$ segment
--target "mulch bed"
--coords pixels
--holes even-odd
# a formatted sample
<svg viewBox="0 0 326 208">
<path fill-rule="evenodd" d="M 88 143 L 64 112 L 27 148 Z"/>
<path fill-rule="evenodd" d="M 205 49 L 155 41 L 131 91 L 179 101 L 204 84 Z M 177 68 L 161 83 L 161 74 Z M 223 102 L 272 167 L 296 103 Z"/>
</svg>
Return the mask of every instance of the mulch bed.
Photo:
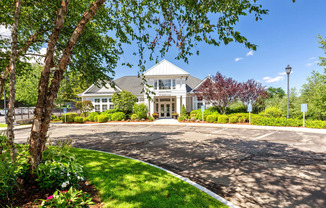
<svg viewBox="0 0 326 208">
<path fill-rule="evenodd" d="M 9 196 L 9 199 L 0 199 L 0 205 L 4 206 L 5 208 L 7 204 L 10 207 L 32 208 L 36 208 L 41 205 L 42 201 L 38 199 L 45 199 L 54 193 L 54 190 L 50 191 L 45 191 L 40 189 L 38 185 L 25 184 L 15 191 L 13 195 Z M 102 208 L 103 206 L 97 190 L 93 185 L 87 185 L 85 184 L 90 182 L 79 182 L 79 185 L 82 187 L 79 189 L 90 194 L 93 199 L 91 200 L 96 204 L 89 207 L 96 208 Z"/>
</svg>

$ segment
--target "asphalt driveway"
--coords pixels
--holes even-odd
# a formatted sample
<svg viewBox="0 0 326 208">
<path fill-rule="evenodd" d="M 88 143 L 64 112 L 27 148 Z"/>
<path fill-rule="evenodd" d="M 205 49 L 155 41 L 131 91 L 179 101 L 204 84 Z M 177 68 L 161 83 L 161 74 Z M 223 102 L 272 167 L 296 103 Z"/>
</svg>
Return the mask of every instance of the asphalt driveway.
<svg viewBox="0 0 326 208">
<path fill-rule="evenodd" d="M 188 178 L 202 185 L 237 205 L 243 207 L 326 207 L 326 134 L 292 132 L 269 130 L 240 129 L 232 128 L 202 127 L 157 125 L 131 125 L 99 124 L 91 125 L 52 126 L 50 132 L 51 141 L 69 138 L 74 140 L 74 147 L 86 148 L 112 152 L 146 161 L 170 170 Z M 31 130 L 25 129 L 16 131 L 16 142 L 25 142 Z"/>
</svg>

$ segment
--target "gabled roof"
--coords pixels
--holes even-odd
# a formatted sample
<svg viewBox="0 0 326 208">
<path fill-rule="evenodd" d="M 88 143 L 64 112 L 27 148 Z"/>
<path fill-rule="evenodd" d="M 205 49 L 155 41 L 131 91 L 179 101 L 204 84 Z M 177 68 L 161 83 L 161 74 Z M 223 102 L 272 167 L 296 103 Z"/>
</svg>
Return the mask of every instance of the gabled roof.
<svg viewBox="0 0 326 208">
<path fill-rule="evenodd" d="M 189 76 L 189 73 L 180 68 L 176 66 L 170 62 L 164 59 L 165 60 L 163 60 L 152 67 L 144 73 L 145 78 L 147 76 L 173 76 L 178 75 L 185 76 Z"/>
<path fill-rule="evenodd" d="M 211 77 L 207 76 L 206 78 L 201 81 L 196 85 L 194 86 L 190 92 L 190 93 L 194 93 L 194 91 L 198 88 L 208 79 L 214 82 L 214 81 Z"/>
<path fill-rule="evenodd" d="M 125 90 L 130 92 L 135 95 L 141 95 L 141 93 L 144 87 L 142 84 L 142 79 L 137 76 L 125 76 L 113 81 L 115 82 L 115 84 L 119 86 L 122 90 Z"/>
</svg>

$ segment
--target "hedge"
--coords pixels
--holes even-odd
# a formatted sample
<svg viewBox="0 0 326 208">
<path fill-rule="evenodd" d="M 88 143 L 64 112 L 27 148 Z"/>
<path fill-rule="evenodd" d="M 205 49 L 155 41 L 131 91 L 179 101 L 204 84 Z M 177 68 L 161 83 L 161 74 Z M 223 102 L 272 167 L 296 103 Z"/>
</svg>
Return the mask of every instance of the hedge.
<svg viewBox="0 0 326 208">
<path fill-rule="evenodd" d="M 84 122 L 83 117 L 78 116 L 74 118 L 74 122 L 79 123 L 83 123 Z"/>
<path fill-rule="evenodd" d="M 206 121 L 209 123 L 215 123 L 217 121 L 218 117 L 218 115 L 209 115 L 206 117 Z"/>
<path fill-rule="evenodd" d="M 121 112 L 115 112 L 117 113 L 113 113 L 111 117 L 112 119 L 112 121 L 120 121 L 126 118 L 126 117 L 125 113 Z"/>
<path fill-rule="evenodd" d="M 97 112 L 92 112 L 92 114 L 91 112 L 87 118 L 88 118 L 88 121 L 95 121 L 94 117 L 100 114 Z"/>
<path fill-rule="evenodd" d="M 239 119 L 237 116 L 230 116 L 229 119 L 229 123 L 237 123 Z"/>
<path fill-rule="evenodd" d="M 260 116 L 255 116 L 251 119 L 251 123 L 254 125 L 272 126 L 287 126 L 298 127 L 303 125 L 303 124 L 302 120 L 296 119 L 288 119 L 283 117 L 281 118 L 271 118 Z"/>
<path fill-rule="evenodd" d="M 108 116 L 106 115 L 101 115 L 97 116 L 97 122 L 101 123 L 109 121 L 108 120 Z"/>
<path fill-rule="evenodd" d="M 74 122 L 74 118 L 77 117 L 77 113 L 65 113 L 67 114 L 63 114 L 62 118 L 61 116 L 63 122 L 65 122 L 65 116 L 66 118 L 66 122 L 69 123 Z"/>
<path fill-rule="evenodd" d="M 218 123 L 228 123 L 229 119 L 227 115 L 220 115 L 218 118 Z"/>
</svg>

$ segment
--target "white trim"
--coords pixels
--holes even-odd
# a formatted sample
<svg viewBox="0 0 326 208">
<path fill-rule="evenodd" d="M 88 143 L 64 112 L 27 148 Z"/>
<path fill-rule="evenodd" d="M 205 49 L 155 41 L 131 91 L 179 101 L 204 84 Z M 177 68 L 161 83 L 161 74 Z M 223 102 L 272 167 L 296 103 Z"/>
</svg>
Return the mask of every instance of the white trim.
<svg viewBox="0 0 326 208">
<path fill-rule="evenodd" d="M 170 62 L 165 59 L 163 59 L 163 60 L 153 66 L 145 72 L 142 74 L 146 77 L 157 76 L 189 76 L 190 74 L 184 70 Z M 163 75 L 147 75 L 145 74 L 149 72 L 158 66 L 159 65 L 165 62 L 166 62 L 177 68 L 179 70 L 185 73 L 183 74 L 179 74 Z"/>
<path fill-rule="evenodd" d="M 78 149 L 83 149 L 95 151 L 109 154 L 114 155 L 125 158 L 137 161 L 148 165 L 164 171 L 181 180 L 195 187 L 205 193 L 209 195 L 220 202 L 230 207 L 231 208 L 240 208 L 222 197 L 213 192 L 198 184 L 184 177 L 173 172 L 158 166 L 144 161 L 126 156 L 114 153 L 98 150 L 91 149 L 85 148 L 80 148 Z"/>
</svg>

